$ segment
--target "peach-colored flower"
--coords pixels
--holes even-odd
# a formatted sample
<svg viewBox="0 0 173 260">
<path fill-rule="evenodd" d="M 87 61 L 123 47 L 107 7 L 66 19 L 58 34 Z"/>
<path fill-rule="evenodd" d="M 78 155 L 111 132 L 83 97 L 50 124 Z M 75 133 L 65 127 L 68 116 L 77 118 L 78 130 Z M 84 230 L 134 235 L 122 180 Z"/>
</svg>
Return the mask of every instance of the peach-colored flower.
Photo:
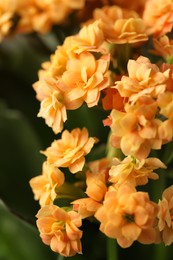
<svg viewBox="0 0 173 260">
<path fill-rule="evenodd" d="M 146 2 L 146 3 L 143 15 L 143 18 L 145 23 L 148 27 L 148 33 L 160 36 L 165 34 L 171 31 L 173 26 L 173 1 L 171 0 L 150 0 Z"/>
<path fill-rule="evenodd" d="M 169 77 L 169 69 L 163 72 L 160 71 L 157 65 L 151 63 L 149 59 L 145 57 L 141 56 L 135 60 L 129 60 L 127 67 L 128 71 L 128 76 L 122 76 L 121 81 L 119 81 L 115 82 L 115 88 L 117 88 L 120 93 L 121 97 L 128 97 L 130 101 L 131 101 L 135 102 L 140 96 L 144 95 L 148 95 L 154 98 L 157 98 L 158 94 L 162 93 L 165 91 L 166 87 L 166 83 Z"/>
<path fill-rule="evenodd" d="M 68 130 L 64 130 L 62 134 L 61 139 L 57 140 L 56 140 L 50 145 L 52 146 L 48 148 L 44 151 L 41 152 L 46 155 L 49 163 L 52 164 L 57 167 L 69 167 L 69 170 L 73 173 L 75 173 L 82 170 L 83 167 L 85 162 L 85 156 L 89 153 L 93 146 L 96 141 L 96 139 L 88 136 L 88 132 L 86 128 L 81 129 L 77 128 L 76 128 L 69 132 Z"/>
<path fill-rule="evenodd" d="M 164 191 L 162 195 L 162 200 L 159 200 L 159 204 L 158 202 L 159 207 L 159 211 L 157 216 L 158 218 L 158 226 L 160 232 L 161 232 L 163 243 L 164 241 L 165 245 L 171 245 L 169 244 L 173 243 L 173 185 L 164 190 Z"/>
<path fill-rule="evenodd" d="M 110 168 L 109 161 L 108 159 L 104 158 L 103 159 L 90 162 L 88 165 L 90 169 L 90 170 L 86 172 L 86 182 L 87 186 L 86 190 L 86 194 L 93 199 L 99 202 L 103 200 L 104 197 L 107 190 L 108 172 Z"/>
<path fill-rule="evenodd" d="M 129 156 L 127 157 L 121 161 L 117 158 L 113 158 L 113 165 L 110 170 L 109 173 L 110 176 L 109 181 L 118 185 L 120 185 L 128 181 L 129 182 L 135 186 L 148 184 L 148 179 L 150 179 L 155 180 L 159 178 L 158 174 L 153 171 L 154 170 L 160 168 L 166 168 L 166 166 L 157 158 L 150 158 L 144 159 L 140 161 L 134 158 L 134 157 Z"/>
<path fill-rule="evenodd" d="M 101 203 L 94 200 L 94 199 L 87 197 L 89 198 L 84 198 L 78 199 L 72 202 L 73 206 L 73 209 L 79 213 L 82 219 L 87 218 L 94 215 L 95 213 L 99 208 L 102 204 Z"/>
<path fill-rule="evenodd" d="M 83 8 L 84 4 L 84 0 L 75 0 L 71 1 L 63 0 L 31 0 L 27 1 L 25 0 L 17 11 L 17 12 L 20 17 L 20 19 L 17 25 L 16 32 L 19 33 L 28 33 L 34 31 L 40 32 L 41 33 L 45 33 L 49 31 L 54 24 L 58 24 L 63 23 L 74 10 Z"/>
<path fill-rule="evenodd" d="M 118 19 L 114 24 L 114 34 L 108 38 L 107 39 L 109 42 L 119 44 L 130 43 L 130 44 L 147 41 L 148 39 L 148 37 L 146 33 L 146 29 L 143 20 L 140 18 L 130 18 L 128 19 Z"/>
<path fill-rule="evenodd" d="M 133 185 L 127 183 L 122 185 L 117 189 L 111 188 L 106 194 L 104 202 L 102 206 L 96 211 L 95 217 L 101 222 L 100 229 L 106 235 L 111 238 L 115 238 L 120 246 L 124 248 L 131 246 L 133 242 L 137 240 L 142 243 L 146 244 L 150 244 L 155 241 L 156 233 L 155 228 L 153 227 L 156 217 L 158 210 L 158 205 L 151 201 L 150 201 L 148 193 L 144 192 L 137 192 Z"/>
<path fill-rule="evenodd" d="M 45 244 L 50 246 L 53 251 L 58 253 L 64 256 L 72 256 L 77 253 L 82 254 L 81 242 L 80 240 L 82 236 L 82 232 L 79 228 L 82 224 L 80 215 L 76 212 L 70 209 L 67 211 L 64 209 L 54 205 L 48 205 L 50 206 L 45 206 L 41 208 L 38 212 L 36 216 L 38 218 L 37 222 L 37 226 L 40 232 L 40 236 L 42 240 Z"/>
<path fill-rule="evenodd" d="M 95 58 L 94 55 L 88 52 L 84 52 L 80 54 L 78 59 L 70 59 L 67 64 L 67 70 L 63 73 L 60 86 L 61 90 L 65 93 L 65 100 L 67 109 L 76 109 L 80 107 L 85 100 L 89 108 L 90 107 L 97 105 L 100 97 L 100 91 L 108 87 L 109 85 L 109 77 L 105 74 L 108 72 L 108 68 L 110 59 L 110 55 L 103 55 L 98 59 Z"/>
<path fill-rule="evenodd" d="M 110 126 L 112 131 L 111 142 L 112 146 L 117 148 L 121 148 L 123 153 L 126 155 L 131 155 L 135 157 L 140 160 L 146 158 L 149 154 L 152 149 L 161 149 L 162 139 L 158 135 L 158 128 L 162 122 L 159 119 L 155 118 L 157 114 L 157 103 L 152 98 L 145 96 L 139 98 L 135 104 L 131 105 L 127 102 L 124 108 L 125 108 L 125 112 L 123 112 L 113 109 L 110 115 L 112 122 Z"/>
<path fill-rule="evenodd" d="M 56 197 L 56 189 L 64 183 L 64 176 L 63 172 L 58 169 L 58 168 L 51 165 L 46 162 L 43 163 L 42 175 L 37 176 L 32 178 L 29 183 L 33 191 L 35 200 L 39 200 L 40 205 L 43 206 L 51 204 L 53 204 L 53 202 Z"/>
<path fill-rule="evenodd" d="M 110 168 L 109 161 L 108 159 L 104 158 L 99 160 L 98 160 L 88 163 L 89 169 L 86 173 L 86 183 L 87 187 L 86 189 L 86 193 L 88 196 L 88 198 L 84 198 L 76 200 L 72 202 L 74 210 L 77 210 L 82 217 L 83 218 L 85 218 L 94 215 L 95 213 L 102 204 L 105 194 L 107 191 L 108 172 Z"/>
<path fill-rule="evenodd" d="M 173 40 L 168 37 L 167 35 L 165 35 L 161 36 L 161 37 L 157 39 L 158 38 L 153 38 L 153 44 L 154 50 L 152 51 L 154 54 L 162 56 L 165 60 L 169 60 L 169 59 L 173 58 Z"/>
<path fill-rule="evenodd" d="M 37 98 L 41 100 L 40 110 L 37 117 L 41 117 L 45 119 L 46 124 L 50 127 L 52 127 L 52 129 L 56 134 L 62 131 L 64 124 L 65 121 L 67 120 L 66 107 L 64 103 L 64 96 L 62 92 L 58 87 L 58 85 L 53 78 L 48 78 L 48 77 L 36 82 L 33 86 L 33 87 L 37 94 Z"/>
<path fill-rule="evenodd" d="M 116 20 L 117 21 L 119 19 L 124 19 L 133 18 L 131 17 L 135 18 L 139 17 L 137 13 L 134 11 L 127 9 L 119 7 L 121 6 L 116 5 L 112 5 L 112 6 L 107 5 L 100 8 L 95 8 L 95 10 L 93 12 L 93 20 L 97 20 L 101 19 L 104 25 L 103 24 L 103 28 L 106 28 L 106 24 L 108 29 L 108 27 L 112 27 Z"/>
<path fill-rule="evenodd" d="M 104 35 L 101 26 L 102 23 L 99 19 L 91 24 L 82 27 L 78 34 L 67 37 L 66 38 L 63 44 L 63 47 L 69 59 L 75 58 L 79 57 L 75 54 L 79 54 L 86 51 L 105 53 L 106 53 L 105 49 L 102 46 L 104 42 Z"/>
<path fill-rule="evenodd" d="M 138 14 L 134 11 L 122 8 L 114 5 L 115 6 L 105 6 L 101 9 L 97 8 L 94 10 L 93 15 L 93 20 L 90 21 L 101 19 L 102 21 L 102 27 L 104 35 L 106 40 L 112 43 L 122 44 L 123 43 L 134 43 L 142 41 L 147 41 L 148 37 L 145 32 L 145 26 L 142 20 L 138 16 Z"/>
</svg>

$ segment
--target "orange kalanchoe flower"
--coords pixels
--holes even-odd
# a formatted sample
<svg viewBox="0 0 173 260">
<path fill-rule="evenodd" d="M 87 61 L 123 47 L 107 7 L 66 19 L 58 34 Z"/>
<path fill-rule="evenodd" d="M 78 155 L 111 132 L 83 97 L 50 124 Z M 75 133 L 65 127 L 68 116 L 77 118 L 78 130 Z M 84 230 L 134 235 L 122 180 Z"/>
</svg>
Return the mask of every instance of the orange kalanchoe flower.
<svg viewBox="0 0 173 260">
<path fill-rule="evenodd" d="M 111 142 L 112 146 L 117 148 L 121 148 L 122 152 L 126 155 L 131 155 L 135 157 L 140 160 L 146 158 L 149 154 L 152 149 L 160 149 L 162 144 L 162 138 L 158 136 L 158 128 L 162 122 L 162 121 L 156 118 L 157 111 L 158 107 L 157 106 L 157 102 L 151 98 L 146 96 L 142 96 L 138 100 L 133 106 L 127 103 L 124 108 L 125 108 L 125 112 L 123 112 L 113 109 L 110 115 L 111 118 L 110 125 L 112 131 Z"/>
<path fill-rule="evenodd" d="M 44 162 L 43 165 L 43 170 L 42 175 L 37 176 L 32 178 L 29 183 L 33 191 L 35 200 L 39 200 L 40 206 L 43 206 L 53 204 L 53 202 L 56 197 L 56 189 L 64 183 L 64 176 L 63 172 L 58 169 L 58 168 L 53 166 L 46 162 Z"/>
<path fill-rule="evenodd" d="M 164 245 L 169 245 L 173 243 L 173 185 L 164 190 L 164 191 L 162 195 L 162 200 L 159 200 L 159 204 L 158 202 L 159 207 L 159 211 L 157 216 L 158 218 L 158 224 L 159 232 L 160 230 L 162 237 L 162 241 L 166 244 Z"/>
<path fill-rule="evenodd" d="M 87 185 L 86 194 L 90 197 L 97 201 L 102 201 L 104 197 L 107 190 L 108 173 L 110 168 L 109 161 L 108 159 L 104 158 L 99 160 L 98 160 L 88 163 L 90 170 L 86 172 L 86 183 Z"/>
<path fill-rule="evenodd" d="M 117 189 L 110 187 L 110 190 L 106 194 L 104 202 L 102 206 L 96 211 L 95 217 L 101 222 L 100 229 L 106 235 L 111 238 L 117 239 L 119 245 L 124 248 L 131 246 L 134 241 L 138 241 L 144 244 L 150 244 L 154 242 L 156 238 L 156 232 L 153 226 L 155 221 L 158 210 L 158 205 L 153 202 L 149 199 L 148 193 L 144 192 L 137 192 L 133 185 L 127 183 L 122 185 Z"/>
<path fill-rule="evenodd" d="M 150 158 L 144 159 L 140 161 L 134 158 L 134 157 L 129 156 L 127 157 L 121 161 L 119 159 L 115 158 L 113 160 L 113 165 L 110 170 L 109 173 L 110 176 L 109 181 L 118 185 L 120 185 L 128 181 L 130 183 L 135 186 L 142 185 L 144 185 L 148 183 L 148 179 L 156 180 L 159 178 L 158 174 L 153 171 L 154 170 L 160 168 L 166 168 L 166 166 L 157 158 Z"/>
<path fill-rule="evenodd" d="M 109 78 L 106 74 L 108 70 L 110 59 L 110 55 L 103 55 L 98 59 L 95 58 L 94 55 L 89 52 L 84 52 L 80 54 L 78 59 L 72 59 L 68 61 L 67 66 L 67 70 L 63 73 L 61 82 L 60 86 L 62 91 L 65 92 L 65 100 L 67 109 L 78 109 L 85 101 L 89 107 L 97 105 L 99 100 L 101 91 L 109 86 Z"/>
<path fill-rule="evenodd" d="M 52 127 L 52 129 L 56 134 L 62 131 L 64 124 L 64 123 L 67 119 L 66 107 L 64 103 L 64 96 L 62 92 L 58 87 L 54 79 L 50 78 L 46 78 L 36 83 L 33 86 L 37 94 L 37 98 L 41 100 L 40 110 L 38 114 L 38 117 L 40 117 L 44 118 L 47 125 L 51 127 Z"/>
<path fill-rule="evenodd" d="M 85 217 L 93 216 L 98 209 L 102 204 L 105 194 L 107 191 L 108 172 L 110 167 L 109 164 L 109 160 L 105 158 L 103 158 L 103 159 L 90 162 L 88 165 L 90 169 L 86 173 L 86 183 L 87 187 L 86 190 L 86 194 L 89 196 L 86 198 L 79 199 L 72 202 L 74 210 L 78 211 L 82 218 L 87 218 Z"/>
<path fill-rule="evenodd" d="M 110 42 L 113 43 L 121 44 L 128 43 L 134 43 L 144 41 L 146 41 L 148 38 L 145 31 L 145 26 L 142 20 L 135 11 L 124 9 L 118 6 L 105 6 L 101 9 L 96 8 L 93 13 L 93 20 L 90 21 L 101 19 L 102 21 L 102 27 L 105 38 L 105 40 Z"/>
<path fill-rule="evenodd" d="M 143 20 L 140 18 L 130 18 L 128 19 L 120 19 L 115 22 L 114 27 L 114 34 L 109 38 L 107 40 L 112 43 L 120 44 L 129 43 L 131 44 L 140 42 L 144 42 L 148 40 L 148 37 L 146 33 L 146 29 Z"/>
<path fill-rule="evenodd" d="M 79 54 L 86 51 L 95 52 L 105 53 L 105 49 L 101 46 L 104 42 L 104 35 L 102 30 L 101 25 L 102 24 L 100 20 L 98 20 L 94 22 L 93 23 L 86 26 L 82 27 L 78 34 L 67 37 L 66 37 L 64 42 L 62 46 L 64 51 L 69 59 L 77 58 L 79 56 L 76 54 Z"/>
<path fill-rule="evenodd" d="M 93 146 L 96 141 L 96 139 L 88 136 L 88 132 L 86 128 L 81 129 L 77 128 L 76 128 L 69 132 L 68 130 L 64 130 L 62 134 L 61 139 L 57 140 L 54 141 L 49 148 L 41 152 L 47 156 L 47 161 L 57 167 L 69 167 L 69 170 L 73 173 L 75 173 L 82 170 L 83 167 L 85 162 L 85 156 L 89 153 Z"/>
<path fill-rule="evenodd" d="M 148 32 L 149 34 L 153 34 L 159 36 L 161 36 L 169 32 L 171 32 L 173 25 L 173 1 L 171 0 L 148 0 L 145 6 L 143 17 L 145 23 L 148 27 Z"/>
<path fill-rule="evenodd" d="M 79 214 L 71 209 L 67 211 L 64 209 L 54 205 L 48 205 L 50 206 L 45 206 L 41 208 L 38 212 L 36 216 L 38 218 L 37 222 L 37 226 L 40 232 L 40 236 L 42 240 L 45 244 L 50 246 L 53 251 L 58 253 L 64 256 L 72 256 L 77 253 L 81 254 L 82 252 L 81 242 L 80 240 L 82 236 L 82 232 L 79 228 L 82 224 L 81 218 Z"/>
<path fill-rule="evenodd" d="M 98 209 L 99 209 L 102 204 L 99 202 L 98 202 L 91 198 L 87 197 L 88 198 L 84 198 L 78 199 L 72 202 L 73 206 L 73 209 L 79 213 L 82 219 L 87 218 L 93 216 Z"/>
<path fill-rule="evenodd" d="M 161 36 L 161 37 L 157 39 L 158 38 L 153 38 L 153 42 L 154 50 L 152 52 L 156 55 L 162 56 L 166 61 L 168 60 L 169 62 L 169 59 L 173 58 L 173 40 L 168 38 L 168 36 L 166 35 L 165 35 Z"/>
<path fill-rule="evenodd" d="M 119 81 L 115 82 L 115 88 L 119 91 L 121 96 L 124 97 L 128 97 L 130 101 L 134 102 L 141 96 L 145 95 L 149 95 L 150 97 L 157 98 L 158 94 L 162 93 L 165 91 L 166 87 L 166 83 L 169 77 L 169 69 L 163 72 L 161 72 L 157 65 L 151 63 L 149 59 L 145 57 L 141 56 L 135 60 L 129 60 L 127 67 L 129 76 L 122 76 L 121 81 Z"/>
<path fill-rule="evenodd" d="M 67 119 L 66 110 L 71 110 L 79 108 L 85 101 L 89 107 L 97 105 L 100 95 L 100 91 L 108 87 L 109 81 L 108 69 L 110 61 L 110 54 L 101 55 L 102 53 L 106 53 L 106 50 L 101 46 L 104 40 L 103 32 L 100 27 L 100 21 L 96 21 L 96 22 L 82 28 L 77 35 L 67 37 L 65 40 L 63 45 L 58 47 L 54 54 L 50 56 L 50 61 L 42 63 L 42 69 L 38 72 L 39 80 L 33 84 L 33 87 L 36 92 L 37 99 L 41 102 L 40 111 L 37 115 L 44 118 L 47 125 L 51 127 L 56 134 L 62 131 L 64 123 Z M 97 60 L 94 55 L 96 52 L 101 56 Z"/>
<path fill-rule="evenodd" d="M 20 17 L 20 18 L 16 31 L 19 33 L 28 33 L 34 31 L 42 33 L 45 33 L 49 31 L 54 24 L 59 24 L 63 23 L 74 10 L 78 10 L 84 7 L 85 1 L 86 0 L 75 0 L 71 1 L 63 0 L 48 0 L 50 1 L 44 0 L 22 0 L 21 3 L 22 3 L 20 8 L 18 8 L 17 12 Z"/>
</svg>

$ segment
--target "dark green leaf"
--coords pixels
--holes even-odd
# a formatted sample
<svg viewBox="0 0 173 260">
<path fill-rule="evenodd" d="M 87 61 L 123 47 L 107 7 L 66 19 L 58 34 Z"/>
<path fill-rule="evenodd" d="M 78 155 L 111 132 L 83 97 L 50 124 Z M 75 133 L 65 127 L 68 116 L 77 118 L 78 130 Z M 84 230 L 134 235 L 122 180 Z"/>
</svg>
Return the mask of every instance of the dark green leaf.
<svg viewBox="0 0 173 260">
<path fill-rule="evenodd" d="M 34 201 L 32 192 L 28 182 L 34 176 L 40 174 L 42 162 L 43 158 L 39 152 L 40 148 L 39 140 L 31 126 L 24 116 L 20 112 L 13 110 L 7 109 L 1 102 L 0 107 L 0 143 L 1 151 L 0 170 L 1 182 L 0 191 L 0 196 L 12 212 L 21 217 L 29 221 L 33 221 L 33 218 L 36 213 L 38 209 L 38 203 Z"/>
</svg>

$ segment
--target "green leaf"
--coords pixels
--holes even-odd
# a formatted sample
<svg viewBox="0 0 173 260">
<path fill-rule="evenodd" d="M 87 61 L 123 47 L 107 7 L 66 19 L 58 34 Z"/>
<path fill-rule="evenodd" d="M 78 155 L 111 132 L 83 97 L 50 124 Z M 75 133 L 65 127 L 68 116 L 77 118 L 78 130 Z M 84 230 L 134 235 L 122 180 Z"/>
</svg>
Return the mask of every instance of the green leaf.
<svg viewBox="0 0 173 260">
<path fill-rule="evenodd" d="M 40 174 L 43 158 L 39 152 L 41 147 L 38 138 L 35 133 L 31 126 L 25 117 L 19 111 L 11 110 L 7 109 L 5 105 L 1 101 L 0 106 L 0 145 L 1 149 L 0 172 L 0 196 L 1 198 L 9 208 L 13 212 L 20 217 L 32 222 L 34 221 L 34 216 L 37 212 L 38 208 L 38 203 L 34 201 L 33 194 L 31 189 L 29 185 L 29 180 L 34 176 Z"/>
</svg>

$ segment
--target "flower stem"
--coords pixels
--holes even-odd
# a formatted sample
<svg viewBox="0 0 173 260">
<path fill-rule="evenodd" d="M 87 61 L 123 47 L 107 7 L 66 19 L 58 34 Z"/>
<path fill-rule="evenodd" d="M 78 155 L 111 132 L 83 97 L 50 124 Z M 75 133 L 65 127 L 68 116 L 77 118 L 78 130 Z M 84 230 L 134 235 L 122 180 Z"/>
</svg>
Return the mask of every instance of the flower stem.
<svg viewBox="0 0 173 260">
<path fill-rule="evenodd" d="M 63 260 L 64 258 L 65 257 L 59 254 L 57 258 L 57 260 Z"/>
<path fill-rule="evenodd" d="M 118 260 L 118 252 L 117 248 L 118 250 L 117 245 L 115 239 L 107 238 L 107 260 Z"/>
</svg>

